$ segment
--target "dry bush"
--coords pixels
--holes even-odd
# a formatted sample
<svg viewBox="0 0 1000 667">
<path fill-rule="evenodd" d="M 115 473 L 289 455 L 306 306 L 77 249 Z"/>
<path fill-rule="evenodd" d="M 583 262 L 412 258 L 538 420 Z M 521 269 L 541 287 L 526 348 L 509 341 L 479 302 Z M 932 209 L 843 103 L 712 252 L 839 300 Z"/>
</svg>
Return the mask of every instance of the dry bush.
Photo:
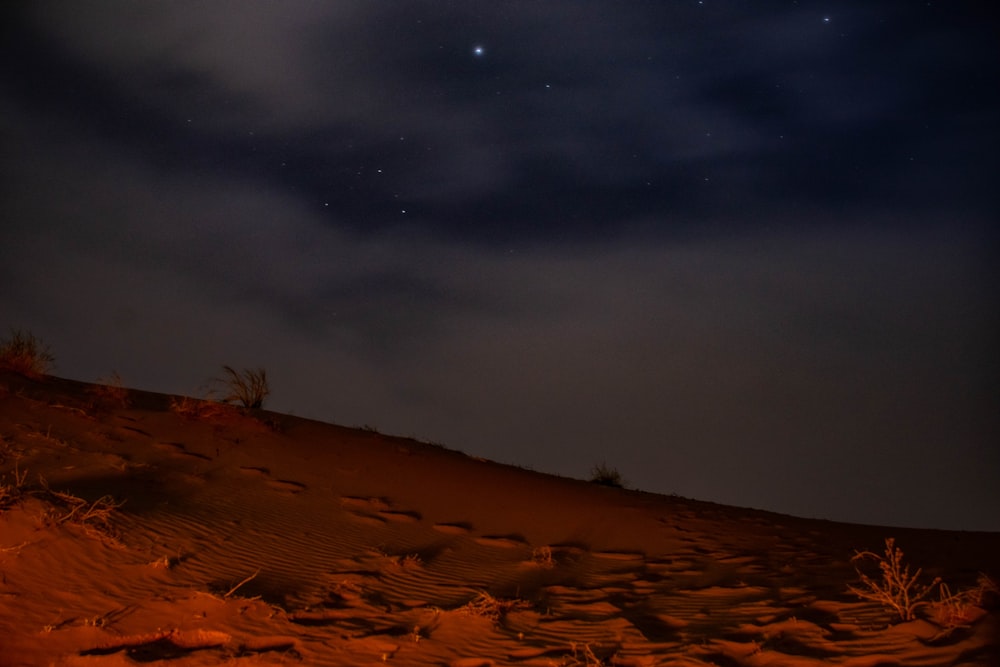
<svg viewBox="0 0 1000 667">
<path fill-rule="evenodd" d="M 610 467 L 604 462 L 594 466 L 591 470 L 590 481 L 597 484 L 619 488 L 624 488 L 624 481 L 621 475 L 617 469 Z"/>
<path fill-rule="evenodd" d="M 226 388 L 226 394 L 221 400 L 225 403 L 237 403 L 248 409 L 257 409 L 262 407 L 264 400 L 270 393 L 265 370 L 261 368 L 238 371 L 229 366 L 223 366 L 224 377 L 215 380 Z"/>
<path fill-rule="evenodd" d="M 1000 586 L 991 577 L 984 573 L 980 573 L 977 582 L 976 588 L 972 589 L 974 596 L 974 603 L 978 606 L 986 610 L 992 610 L 1000 608 Z"/>
<path fill-rule="evenodd" d="M 954 592 L 944 583 L 940 584 L 939 599 L 928 603 L 930 612 L 929 619 L 940 627 L 948 630 L 960 627 L 971 625 L 987 611 L 997 606 L 1000 591 L 994 581 L 985 574 L 981 573 L 975 587 Z"/>
<path fill-rule="evenodd" d="M 18 468 L 16 460 L 13 472 L 9 479 L 6 473 L 0 478 L 0 511 L 5 510 L 15 505 L 22 500 L 26 492 L 26 486 L 27 470 L 21 472 Z"/>
<path fill-rule="evenodd" d="M 393 567 L 404 569 L 409 569 L 418 568 L 423 565 L 423 561 L 419 554 L 415 553 L 410 554 L 398 555 L 391 558 L 391 563 Z"/>
<path fill-rule="evenodd" d="M 935 578 L 928 586 L 917 582 L 922 570 L 918 568 L 911 576 L 909 565 L 903 565 L 903 553 L 894 543 L 894 538 L 886 538 L 884 555 L 879 555 L 870 551 L 856 552 L 852 560 L 861 582 L 861 587 L 848 585 L 849 590 L 862 599 L 878 602 L 886 608 L 895 611 L 901 621 L 913 620 L 916 608 L 922 604 L 927 604 L 923 600 L 940 582 L 940 578 Z M 878 566 L 879 574 L 873 577 L 862 571 L 858 563 L 873 562 Z"/>
<path fill-rule="evenodd" d="M 505 599 L 497 598 L 484 591 L 479 594 L 460 609 L 464 613 L 489 619 L 494 623 L 498 623 L 509 612 L 519 609 L 529 609 L 532 605 L 526 601 L 517 599 Z"/>
<path fill-rule="evenodd" d="M 947 629 L 951 629 L 968 625 L 979 615 L 973 596 L 974 591 L 968 590 L 952 592 L 946 584 L 941 583 L 939 590 L 939 599 L 928 603 L 930 611 L 929 618 L 938 626 Z"/>
<path fill-rule="evenodd" d="M 571 654 L 564 657 L 561 665 L 568 667 L 602 667 L 607 664 L 615 664 L 615 658 L 616 648 L 611 649 L 609 657 L 608 655 L 603 661 L 597 654 L 591 643 L 581 643 L 571 642 L 570 647 Z"/>
<path fill-rule="evenodd" d="M 54 358 L 49 351 L 49 348 L 31 333 L 12 329 L 10 338 L 0 340 L 0 369 L 9 370 L 29 378 L 38 379 L 46 375 L 51 368 Z"/>
<path fill-rule="evenodd" d="M 53 513 L 51 517 L 55 524 L 62 524 L 70 522 L 90 528 L 98 528 L 105 532 L 109 532 L 111 528 L 111 519 L 114 511 L 124 505 L 124 501 L 116 501 L 111 495 L 105 495 L 93 501 L 89 501 L 69 493 L 54 491 L 45 486 L 45 491 L 51 500 L 63 508 L 61 513 Z"/>
</svg>

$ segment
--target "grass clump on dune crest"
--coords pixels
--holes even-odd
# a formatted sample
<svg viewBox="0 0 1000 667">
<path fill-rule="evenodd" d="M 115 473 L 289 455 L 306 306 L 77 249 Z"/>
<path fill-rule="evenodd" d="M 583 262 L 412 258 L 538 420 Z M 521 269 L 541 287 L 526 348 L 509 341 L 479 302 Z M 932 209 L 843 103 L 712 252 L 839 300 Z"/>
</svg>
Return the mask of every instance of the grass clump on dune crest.
<svg viewBox="0 0 1000 667">
<path fill-rule="evenodd" d="M 248 409 L 257 409 L 262 407 L 264 400 L 270 392 L 265 370 L 261 368 L 238 371 L 230 366 L 223 366 L 224 377 L 215 380 L 225 387 L 227 392 L 221 401 L 225 403 L 237 403 Z"/>
<path fill-rule="evenodd" d="M 38 379 L 46 375 L 51 368 L 54 358 L 49 351 L 48 346 L 43 343 L 31 333 L 12 329 L 10 338 L 0 340 L 0 369 L 9 370 L 29 378 Z"/>
<path fill-rule="evenodd" d="M 590 481 L 600 485 L 619 488 L 624 488 L 625 483 L 621 475 L 617 469 L 609 466 L 604 462 L 591 468 Z"/>
</svg>

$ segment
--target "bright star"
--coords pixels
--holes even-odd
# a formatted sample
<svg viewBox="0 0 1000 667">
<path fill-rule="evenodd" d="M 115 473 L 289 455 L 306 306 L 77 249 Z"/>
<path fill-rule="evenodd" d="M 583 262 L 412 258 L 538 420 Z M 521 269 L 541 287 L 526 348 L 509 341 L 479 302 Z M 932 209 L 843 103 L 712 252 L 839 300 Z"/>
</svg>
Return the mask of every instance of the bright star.
<svg viewBox="0 0 1000 667">
<path fill-rule="evenodd" d="M 476 45 L 473 49 L 473 54 L 478 57 L 481 57 L 485 55 L 485 48 L 480 45 Z"/>
</svg>

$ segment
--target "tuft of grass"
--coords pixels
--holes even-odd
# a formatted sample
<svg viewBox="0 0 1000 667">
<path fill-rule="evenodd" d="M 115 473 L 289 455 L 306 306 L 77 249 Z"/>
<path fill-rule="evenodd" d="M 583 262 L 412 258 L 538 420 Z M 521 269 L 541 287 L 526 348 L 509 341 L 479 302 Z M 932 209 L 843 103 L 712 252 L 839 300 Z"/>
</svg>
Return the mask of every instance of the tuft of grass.
<svg viewBox="0 0 1000 667">
<path fill-rule="evenodd" d="M 936 578 L 929 584 L 922 584 L 917 581 L 923 571 L 919 568 L 911 574 L 909 565 L 903 565 L 903 551 L 895 545 L 894 538 L 886 538 L 884 556 L 870 551 L 856 552 L 852 560 L 861 583 L 859 586 L 848 585 L 849 590 L 862 599 L 880 603 L 886 608 L 895 612 L 901 622 L 915 619 L 915 610 L 921 605 L 926 603 L 922 600 L 941 582 L 940 578 Z M 862 570 L 859 564 L 865 562 L 877 564 L 878 572 L 870 575 Z"/>
<path fill-rule="evenodd" d="M 977 606 L 974 601 L 974 591 L 964 590 L 953 592 L 947 584 L 941 583 L 939 589 L 939 599 L 928 603 L 930 610 L 930 619 L 940 627 L 948 630 L 969 625 L 976 616 L 975 610 Z"/>
<path fill-rule="evenodd" d="M 25 496 L 27 485 L 26 486 L 27 471 L 19 471 L 16 459 L 13 472 L 9 481 L 6 473 L 0 479 L 0 512 L 12 507 L 21 501 Z"/>
<path fill-rule="evenodd" d="M 95 524 L 105 528 L 109 528 L 112 512 L 123 505 L 125 501 L 117 501 L 110 495 L 105 495 L 91 502 L 67 493 L 51 491 L 52 495 L 67 504 L 67 511 L 58 519 L 58 523 L 73 522 L 79 524 Z"/>
<path fill-rule="evenodd" d="M 484 591 L 480 593 L 472 600 L 459 609 L 466 614 L 487 618 L 497 625 L 507 613 L 519 609 L 527 609 L 532 606 L 529 602 L 517 599 L 507 599 L 497 598 Z"/>
<path fill-rule="evenodd" d="M 562 664 L 568 667 L 603 667 L 607 664 L 615 664 L 614 657 L 618 650 L 612 650 L 611 655 L 604 660 L 599 657 L 590 643 L 581 643 L 571 642 L 570 645 L 571 656 L 565 656 Z"/>
<path fill-rule="evenodd" d="M 980 573 L 976 587 L 953 591 L 944 583 L 940 583 L 938 600 L 929 602 L 929 619 L 943 629 L 950 630 L 971 625 L 985 612 L 996 607 L 1000 590 L 995 582 L 986 574 Z"/>
<path fill-rule="evenodd" d="M 620 488 L 624 488 L 625 483 L 621 475 L 617 469 L 608 466 L 605 461 L 591 468 L 590 478 L 590 482 L 606 486 Z"/>
<path fill-rule="evenodd" d="M 45 344 L 29 332 L 18 330 L 11 330 L 11 336 L 0 341 L 0 368 L 11 371 L 32 379 L 38 379 L 47 375 L 55 359 Z"/>
<path fill-rule="evenodd" d="M 555 567 L 556 563 L 552 548 L 546 545 L 533 549 L 531 558 L 531 562 L 542 569 L 551 569 Z"/>
<path fill-rule="evenodd" d="M 988 575 L 981 572 L 977 580 L 977 585 L 973 592 L 973 599 L 975 604 L 981 608 L 988 610 L 994 610 L 1000 608 L 1000 585 L 992 578 Z"/>
<path fill-rule="evenodd" d="M 54 491 L 41 479 L 43 489 L 42 493 L 52 505 L 47 512 L 47 518 L 53 525 L 74 524 L 81 527 L 91 536 L 117 543 L 114 527 L 112 521 L 117 511 L 126 501 L 118 501 L 110 495 L 105 495 L 93 501 L 88 501 L 68 492 Z"/>
<path fill-rule="evenodd" d="M 258 409 L 262 407 L 264 400 L 270 392 L 265 370 L 261 368 L 238 371 L 229 366 L 223 366 L 224 377 L 215 379 L 218 383 L 223 385 L 227 391 L 226 395 L 220 400 L 225 403 L 237 403 L 247 409 Z"/>
</svg>

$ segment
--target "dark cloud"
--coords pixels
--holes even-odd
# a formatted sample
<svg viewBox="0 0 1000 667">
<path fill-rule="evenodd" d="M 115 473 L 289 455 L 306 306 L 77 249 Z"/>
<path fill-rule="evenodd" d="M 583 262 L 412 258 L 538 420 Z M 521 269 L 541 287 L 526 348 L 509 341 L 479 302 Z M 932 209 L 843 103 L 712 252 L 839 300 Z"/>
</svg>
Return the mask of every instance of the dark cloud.
<svg viewBox="0 0 1000 667">
<path fill-rule="evenodd" d="M 948 157 L 967 146 L 934 142 L 956 122 L 985 126 L 996 107 L 996 94 L 976 92 L 960 30 L 970 27 L 951 15 L 889 7 L 849 7 L 830 19 L 794 6 L 765 13 L 693 6 L 625 12 L 595 3 L 551 3 L 532 9 L 441 3 L 390 9 L 343 3 L 333 10 L 302 5 L 299 12 L 276 12 L 266 6 L 197 8 L 198 22 L 189 21 L 191 6 L 155 4 L 138 8 L 101 2 L 73 13 L 36 6 L 8 51 L 33 65 L 14 77 L 29 98 L 175 169 L 244 174 L 297 192 L 359 230 L 415 223 L 465 238 L 498 239 L 617 227 L 617 217 L 686 216 L 702 210 L 722 214 L 754 208 L 774 214 L 790 202 L 817 204 L 908 198 L 930 206 L 984 198 L 986 184 Z M 472 57 L 471 47 L 489 42 L 487 57 Z M 928 32 L 941 48 L 927 50 Z M 542 227 L 527 221 L 548 213 Z M 942 181 L 940 169 L 959 172 Z"/>
<path fill-rule="evenodd" d="M 738 3 L 616 5 L 589 3 L 226 4 L 90 2 L 7 6 L 0 52 L 11 67 L 0 78 L 1 174 L 0 310 L 12 326 L 27 326 L 53 344 L 63 374 L 90 380 L 117 369 L 128 383 L 163 391 L 192 392 L 222 364 L 266 365 L 275 385 L 273 408 L 437 440 L 473 453 L 577 477 L 604 458 L 639 487 L 794 513 L 860 521 L 996 529 L 994 507 L 996 365 L 988 363 L 997 331 L 993 168 L 997 103 L 991 37 L 967 8 L 849 3 L 828 18 L 795 2 L 760 8 Z"/>
</svg>

